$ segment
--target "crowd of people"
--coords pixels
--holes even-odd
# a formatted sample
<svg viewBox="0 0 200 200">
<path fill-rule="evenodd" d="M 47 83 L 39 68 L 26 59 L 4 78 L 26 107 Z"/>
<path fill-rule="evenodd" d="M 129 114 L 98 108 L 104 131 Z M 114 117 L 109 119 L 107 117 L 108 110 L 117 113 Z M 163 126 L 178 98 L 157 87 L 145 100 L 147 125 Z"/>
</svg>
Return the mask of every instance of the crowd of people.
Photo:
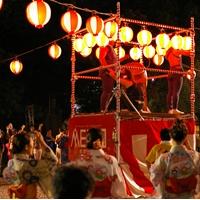
<svg viewBox="0 0 200 200">
<path fill-rule="evenodd" d="M 37 193 L 36 190 L 38 184 L 44 193 L 48 198 L 52 198 L 52 179 L 53 173 L 57 167 L 57 166 L 62 165 L 68 162 L 68 133 L 67 128 L 60 128 L 57 134 L 53 134 L 51 129 L 47 130 L 45 134 L 42 122 L 37 129 L 32 125 L 28 126 L 22 125 L 19 130 L 15 129 L 12 123 L 9 123 L 6 127 L 6 131 L 0 130 L 0 176 L 3 176 L 7 183 L 11 184 L 8 191 L 10 198 L 35 198 Z"/>
<path fill-rule="evenodd" d="M 16 131 L 10 122 L 5 132 L 1 131 L 1 174 L 5 180 L 9 185 L 8 191 L 10 198 L 37 198 L 37 187 L 39 186 L 47 198 L 63 198 L 67 199 L 92 198 L 133 198 L 136 196 L 128 194 L 126 183 L 122 168 L 115 157 L 106 153 L 102 148 L 102 141 L 103 137 L 101 129 L 97 128 L 89 128 L 87 134 L 86 147 L 75 160 L 69 161 L 67 153 L 68 151 L 67 143 L 68 137 L 67 132 L 64 128 L 60 128 L 58 133 L 55 137 L 49 129 L 44 137 L 42 134 L 42 123 L 37 130 L 32 125 L 29 131 L 26 130 L 26 126 L 22 126 L 20 130 Z M 171 128 L 163 128 L 160 132 L 160 136 L 161 142 L 153 147 L 148 154 L 146 158 L 146 163 L 155 192 L 150 195 L 141 192 L 136 194 L 142 198 L 194 198 L 199 192 L 200 159 L 199 153 L 191 148 L 186 141 L 188 132 L 187 127 L 182 119 L 176 119 Z"/>
</svg>

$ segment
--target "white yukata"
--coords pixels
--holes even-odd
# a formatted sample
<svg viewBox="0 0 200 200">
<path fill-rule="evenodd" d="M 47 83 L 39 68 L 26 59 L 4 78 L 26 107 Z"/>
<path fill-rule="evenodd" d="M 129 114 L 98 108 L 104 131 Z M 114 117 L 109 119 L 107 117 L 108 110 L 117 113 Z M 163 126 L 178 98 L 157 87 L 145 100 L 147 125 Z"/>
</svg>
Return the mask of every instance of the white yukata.
<svg viewBox="0 0 200 200">
<path fill-rule="evenodd" d="M 52 184 L 52 179 L 54 171 L 56 167 L 57 159 L 55 155 L 52 150 L 48 147 L 43 150 L 42 156 L 40 160 L 31 159 L 30 160 L 28 155 L 26 154 L 15 154 L 13 159 L 9 160 L 8 165 L 4 170 L 3 172 L 3 176 L 5 180 L 9 183 L 16 185 L 25 184 L 35 184 L 33 183 L 39 184 L 39 185 L 48 198 L 52 198 L 53 197 L 52 192 L 53 191 Z"/>
<path fill-rule="evenodd" d="M 196 189 L 196 192 L 198 187 L 197 178 L 200 173 L 200 166 L 199 153 L 195 151 L 187 150 L 184 145 L 174 145 L 169 152 L 162 154 L 155 162 L 150 169 L 150 178 L 156 190 L 157 194 L 156 198 L 171 198 L 169 199 L 177 198 L 182 199 L 193 198 Z"/>
<path fill-rule="evenodd" d="M 85 149 L 80 155 L 80 156 L 75 162 L 76 165 L 86 167 L 96 181 L 95 190 L 93 194 L 93 198 L 127 198 L 128 196 L 126 190 L 126 188 L 125 181 L 117 160 L 114 156 L 106 154 L 102 149 L 97 150 L 89 149 Z"/>
</svg>

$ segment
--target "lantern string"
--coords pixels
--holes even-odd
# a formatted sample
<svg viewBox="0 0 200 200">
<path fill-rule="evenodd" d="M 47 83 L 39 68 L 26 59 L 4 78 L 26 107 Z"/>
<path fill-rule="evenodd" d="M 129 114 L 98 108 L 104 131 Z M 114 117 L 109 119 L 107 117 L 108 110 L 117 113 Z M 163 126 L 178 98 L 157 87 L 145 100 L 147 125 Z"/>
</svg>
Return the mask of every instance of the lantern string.
<svg viewBox="0 0 200 200">
<path fill-rule="evenodd" d="M 100 12 L 95 10 L 91 10 L 87 8 L 82 8 L 72 5 L 74 4 L 62 3 L 61 2 L 54 0 L 48 0 L 51 2 L 64 6 L 69 7 L 73 7 L 75 9 L 83 11 L 97 14 L 110 16 L 115 14 L 112 13 L 108 13 Z"/>
<path fill-rule="evenodd" d="M 101 80 L 101 78 L 100 77 L 88 76 L 75 76 L 76 79 L 82 79 L 97 80 Z M 155 79 L 167 78 L 168 76 L 168 74 L 162 74 L 164 75 L 160 75 L 152 76 L 147 78 L 148 80 Z"/>
<path fill-rule="evenodd" d="M 39 46 L 35 48 L 22 53 L 6 59 L 2 60 L 0 60 L 0 63 L 6 62 L 22 56 L 28 54 L 45 47 L 50 45 L 51 44 L 55 43 L 66 38 L 69 39 L 70 37 L 70 35 L 66 35 L 62 37 L 47 43 L 43 45 Z M 116 14 L 110 13 L 100 12 L 96 10 L 91 10 L 87 8 L 81 8 L 76 6 L 72 4 L 64 3 L 62 3 L 56 0 L 48 0 L 51 2 L 64 6 L 69 7 L 73 7 L 75 9 L 88 12 L 97 14 L 110 16 L 114 16 Z M 186 29 L 184 28 L 168 26 L 165 26 L 161 24 L 151 23 L 150 25 L 154 26 L 158 26 L 166 28 L 171 28 L 176 30 L 178 29 L 180 33 L 185 31 Z M 144 25 L 148 25 L 149 27 L 149 22 L 145 22 L 137 20 L 133 20 L 122 18 L 122 21 L 126 22 L 130 22 L 139 24 Z M 195 27 L 194 29 L 199 31 L 200 29 L 199 27 Z M 129 42 L 131 44 L 136 44 L 134 45 L 138 44 L 134 42 Z M 200 70 L 196 69 L 194 70 L 198 72 L 200 71 Z M 155 39 L 154 37 L 153 40 Z"/>
<path fill-rule="evenodd" d="M 62 37 L 54 40 L 45 44 L 32 49 L 22 53 L 6 59 L 2 60 L 0 60 L 0 63 L 8 62 L 9 61 L 15 59 L 19 57 L 21 57 L 27 54 L 31 53 L 35 51 L 43 48 L 57 42 L 66 38 L 69 39 L 70 36 L 68 35 L 66 35 Z"/>
<path fill-rule="evenodd" d="M 50 45 L 57 42 L 62 40 L 66 38 L 69 39 L 70 37 L 70 35 L 65 35 L 60 38 L 54 40 L 43 45 L 39 46 L 35 48 L 22 53 L 6 59 L 2 60 L 0 60 L 0 63 L 3 63 L 17 58 L 33 52 L 40 49 Z M 200 72 L 200 70 L 196 68 L 195 69 L 196 72 Z M 96 67 L 95 69 L 89 70 L 90 71 L 96 71 Z M 159 70 L 154 70 L 154 69 L 151 71 L 157 71 L 162 72 Z M 183 65 L 187 68 L 189 68 L 189 66 L 185 65 Z M 80 73 L 82 72 L 79 72 L 76 74 L 82 74 Z M 108 66 L 105 66 L 105 68 L 108 68 Z M 146 70 L 150 71 L 152 70 L 148 69 Z M 86 73 L 85 72 L 84 70 L 82 73 Z M 97 67 L 98 69 L 100 68 L 98 67 Z M 110 66 L 112 66 L 111 64 Z"/>
</svg>

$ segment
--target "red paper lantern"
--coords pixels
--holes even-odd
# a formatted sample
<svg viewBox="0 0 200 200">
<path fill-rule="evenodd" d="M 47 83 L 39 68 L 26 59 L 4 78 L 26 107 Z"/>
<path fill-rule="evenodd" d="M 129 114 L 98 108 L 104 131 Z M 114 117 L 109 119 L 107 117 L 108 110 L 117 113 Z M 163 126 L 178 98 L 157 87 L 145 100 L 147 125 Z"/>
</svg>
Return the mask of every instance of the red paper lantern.
<svg viewBox="0 0 200 200">
<path fill-rule="evenodd" d="M 95 15 L 93 15 L 93 16 L 87 19 L 86 24 L 86 28 L 89 33 L 91 33 L 96 36 L 101 32 L 103 31 L 104 27 L 104 22 L 99 16 Z"/>
<path fill-rule="evenodd" d="M 96 57 L 99 59 L 100 50 L 100 46 L 99 48 L 98 46 L 95 52 Z"/>
<path fill-rule="evenodd" d="M 54 59 L 56 59 L 60 57 L 62 51 L 60 46 L 55 43 L 51 45 L 48 49 L 48 54 Z"/>
<path fill-rule="evenodd" d="M 191 70 L 190 68 L 187 72 L 186 77 L 188 80 L 191 80 L 192 76 L 195 80 L 196 74 L 196 72 Z"/>
<path fill-rule="evenodd" d="M 61 26 L 65 32 L 70 33 L 68 34 L 73 34 L 78 31 L 81 27 L 82 23 L 82 19 L 80 15 L 74 10 L 70 10 L 68 11 L 62 15 L 61 20 Z"/>
<path fill-rule="evenodd" d="M 108 38 L 112 38 L 118 31 L 118 24 L 114 21 L 109 21 L 105 23 L 104 27 L 104 31 L 106 35 Z"/>
<path fill-rule="evenodd" d="M 3 0 L 0 0 L 0 9 L 1 9 L 3 4 Z"/>
<path fill-rule="evenodd" d="M 23 64 L 17 59 L 13 60 L 10 64 L 10 68 L 11 72 L 15 74 L 16 75 L 17 75 L 21 72 L 23 68 Z"/>
<path fill-rule="evenodd" d="M 159 66 L 163 64 L 164 60 L 164 57 L 161 55 L 155 54 L 154 58 L 153 56 L 153 61 L 155 65 Z"/>
<path fill-rule="evenodd" d="M 26 9 L 26 15 L 29 22 L 37 28 L 43 28 L 44 25 L 47 24 L 50 19 L 51 15 L 51 11 L 50 7 L 47 3 L 42 0 L 35 0 L 29 4 L 28 5 Z"/>
</svg>

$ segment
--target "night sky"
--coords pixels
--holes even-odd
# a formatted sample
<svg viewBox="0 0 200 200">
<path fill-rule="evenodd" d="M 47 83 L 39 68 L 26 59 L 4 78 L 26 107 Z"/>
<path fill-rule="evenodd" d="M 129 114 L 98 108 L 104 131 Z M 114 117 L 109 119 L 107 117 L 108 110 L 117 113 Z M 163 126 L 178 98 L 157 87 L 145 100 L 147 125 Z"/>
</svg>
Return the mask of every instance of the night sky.
<svg viewBox="0 0 200 200">
<path fill-rule="evenodd" d="M 70 83 L 71 69 L 71 64 L 70 60 L 71 52 L 71 41 L 66 39 L 59 40 L 67 34 L 62 29 L 60 23 L 61 15 L 68 10 L 66 6 L 57 4 L 49 0 L 45 0 L 51 8 L 51 20 L 41 29 L 37 29 L 30 24 L 26 18 L 25 11 L 28 4 L 32 0 L 4 0 L 4 4 L 0 12 L 0 123 L 6 123 L 10 120 L 14 120 L 16 116 L 22 115 L 26 106 L 33 104 L 44 108 L 45 112 L 48 112 L 49 98 L 55 98 L 59 110 L 63 111 L 62 117 L 69 115 L 70 101 L 70 93 L 71 87 Z M 124 17 L 183 27 L 190 27 L 190 17 L 195 16 L 195 24 L 198 28 L 200 13 L 199 1 L 154 0 L 148 1 L 134 0 L 125 0 L 121 2 L 121 16 Z M 101 1 L 103 0 L 75 0 L 71 1 L 65 0 L 58 0 L 58 2 L 65 3 L 72 3 L 78 7 L 85 8 L 102 12 L 111 12 L 115 14 L 117 1 L 113 0 Z M 62 49 L 62 54 L 59 59 L 54 60 L 49 56 L 47 51 L 49 43 L 54 41 L 59 39 L 58 43 Z M 9 69 L 9 63 L 16 57 L 21 60 L 23 64 L 23 71 L 17 76 L 12 74 Z M 90 12 L 78 11 L 83 19 L 82 29 L 85 24 L 84 19 L 90 16 Z M 78 64 L 95 63 L 95 61 L 87 61 L 79 56 Z M 14 106 L 10 99 L 16 99 L 20 106 Z M 199 31 L 196 35 L 199 36 Z M 11 107 L 13 112 L 10 111 Z"/>
</svg>

